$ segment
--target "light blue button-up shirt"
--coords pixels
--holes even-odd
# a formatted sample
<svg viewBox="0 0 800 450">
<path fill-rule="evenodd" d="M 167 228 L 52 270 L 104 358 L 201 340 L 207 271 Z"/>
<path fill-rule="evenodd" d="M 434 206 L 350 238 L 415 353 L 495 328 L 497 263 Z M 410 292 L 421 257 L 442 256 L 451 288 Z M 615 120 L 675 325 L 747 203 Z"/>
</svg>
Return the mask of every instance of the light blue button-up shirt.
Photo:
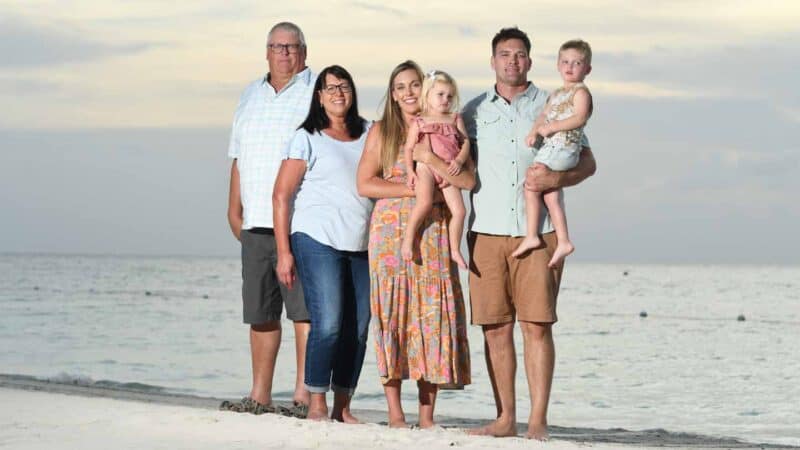
<svg viewBox="0 0 800 450">
<path fill-rule="evenodd" d="M 525 140 L 535 120 L 546 105 L 548 93 L 529 83 L 528 88 L 508 102 L 497 93 L 494 87 L 470 101 L 465 107 L 462 114 L 472 146 L 473 155 L 477 168 L 477 184 L 471 195 L 472 209 L 470 220 L 470 229 L 475 232 L 507 236 L 524 236 L 526 227 L 524 188 L 526 170 L 534 161 L 536 150 L 527 146 Z M 540 234 L 553 231 L 546 208 L 542 207 L 540 218 Z"/>
<path fill-rule="evenodd" d="M 291 222 L 291 233 L 302 232 L 307 234 L 317 241 L 341 251 L 366 251 L 368 242 L 368 225 L 373 206 L 373 201 L 358 194 L 356 183 L 356 171 L 368 133 L 369 125 L 365 125 L 366 129 L 359 139 L 352 141 L 340 141 L 332 138 L 323 132 L 310 134 L 304 129 L 298 129 L 282 153 L 283 159 L 296 159 L 306 161 L 306 171 L 296 194 Z"/>
</svg>

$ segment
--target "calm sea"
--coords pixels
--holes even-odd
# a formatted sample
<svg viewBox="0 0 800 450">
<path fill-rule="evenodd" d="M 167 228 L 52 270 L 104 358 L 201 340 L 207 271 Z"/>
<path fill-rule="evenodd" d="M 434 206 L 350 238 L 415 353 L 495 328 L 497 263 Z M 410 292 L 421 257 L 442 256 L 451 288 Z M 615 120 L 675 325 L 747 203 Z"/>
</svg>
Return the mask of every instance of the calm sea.
<svg viewBox="0 0 800 450">
<path fill-rule="evenodd" d="M 557 363 L 550 408 L 551 424 L 574 427 L 645 429 L 657 428 L 716 436 L 731 436 L 754 442 L 800 445 L 800 306 L 800 267 L 569 264 L 559 300 L 559 322 L 555 328 Z M 241 323 L 239 262 L 237 258 L 58 256 L 0 255 L 0 373 L 29 375 L 49 379 L 138 383 L 147 388 L 207 396 L 239 398 L 249 390 L 250 368 L 246 326 Z M 461 391 L 443 392 L 437 404 L 437 413 L 466 418 L 492 418 L 494 411 L 479 328 L 470 327 L 474 384 Z M 381 386 L 376 375 L 373 348 L 369 347 L 354 408 L 385 410 Z M 276 398 L 290 399 L 293 386 L 292 329 L 286 323 L 275 383 Z M 524 372 L 520 364 L 517 385 L 519 419 L 524 422 L 529 410 Z M 415 388 L 408 382 L 404 394 L 405 409 L 413 413 Z"/>
</svg>

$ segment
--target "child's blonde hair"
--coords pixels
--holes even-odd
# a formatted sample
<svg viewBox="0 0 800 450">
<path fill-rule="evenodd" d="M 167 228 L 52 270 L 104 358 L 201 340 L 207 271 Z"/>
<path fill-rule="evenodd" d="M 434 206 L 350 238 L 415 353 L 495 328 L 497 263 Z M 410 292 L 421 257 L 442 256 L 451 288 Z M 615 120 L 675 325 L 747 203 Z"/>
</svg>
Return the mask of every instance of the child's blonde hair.
<svg viewBox="0 0 800 450">
<path fill-rule="evenodd" d="M 450 112 L 458 111 L 459 107 L 459 97 L 457 84 L 454 79 L 446 72 L 437 70 L 433 70 L 425 74 L 425 75 L 422 85 L 420 103 L 421 111 L 424 112 L 427 110 L 427 97 L 430 91 L 436 83 L 441 83 L 450 85 L 453 90 L 453 98 L 451 105 Z"/>
<path fill-rule="evenodd" d="M 591 65 L 592 55 L 592 51 L 589 43 L 580 39 L 573 39 L 575 40 L 570 40 L 561 45 L 559 49 L 559 56 L 564 51 L 569 49 L 573 49 L 583 54 L 585 63 Z"/>
</svg>

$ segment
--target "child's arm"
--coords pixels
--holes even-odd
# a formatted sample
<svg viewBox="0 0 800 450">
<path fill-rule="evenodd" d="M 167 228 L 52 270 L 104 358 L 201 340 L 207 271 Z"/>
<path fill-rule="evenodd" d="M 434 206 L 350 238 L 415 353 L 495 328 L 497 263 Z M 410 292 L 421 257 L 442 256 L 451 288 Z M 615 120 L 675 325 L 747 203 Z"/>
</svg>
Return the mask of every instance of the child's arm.
<svg viewBox="0 0 800 450">
<path fill-rule="evenodd" d="M 529 147 L 533 147 L 538 139 L 538 136 L 542 135 L 540 131 L 541 127 L 544 125 L 546 116 L 550 106 L 548 101 L 548 103 L 541 113 L 540 113 L 526 138 L 526 143 Z"/>
<path fill-rule="evenodd" d="M 579 88 L 575 93 L 573 97 L 573 106 L 574 114 L 569 118 L 561 120 L 555 120 L 543 125 L 538 132 L 545 136 L 549 136 L 557 132 L 571 130 L 584 126 L 587 122 L 592 112 L 592 97 L 587 88 Z"/>
<path fill-rule="evenodd" d="M 448 173 L 453 176 L 457 175 L 461 172 L 462 168 L 470 158 L 470 144 L 465 125 L 462 117 L 459 114 L 456 119 L 456 127 L 461 134 L 463 142 L 457 156 L 450 163 L 448 167 Z"/>
<path fill-rule="evenodd" d="M 417 139 L 419 132 L 419 127 L 416 120 L 410 124 L 403 148 L 404 162 L 406 169 L 407 178 L 406 183 L 409 188 L 412 190 L 416 182 L 416 174 L 414 169 L 413 150 L 417 143 Z"/>
</svg>

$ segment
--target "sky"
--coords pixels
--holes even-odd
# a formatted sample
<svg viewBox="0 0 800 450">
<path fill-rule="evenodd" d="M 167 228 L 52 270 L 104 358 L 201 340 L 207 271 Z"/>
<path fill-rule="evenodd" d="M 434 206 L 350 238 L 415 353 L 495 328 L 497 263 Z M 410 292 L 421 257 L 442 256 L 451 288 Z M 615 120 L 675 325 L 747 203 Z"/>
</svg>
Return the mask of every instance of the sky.
<svg viewBox="0 0 800 450">
<path fill-rule="evenodd" d="M 586 81 L 594 96 L 594 113 L 586 129 L 598 164 L 597 175 L 566 191 L 567 213 L 577 250 L 570 260 L 610 262 L 800 264 L 800 246 L 792 234 L 800 228 L 798 139 L 800 135 L 800 26 L 800 3 L 793 1 L 515 1 L 494 2 L 412 1 L 389 3 L 368 0 L 268 2 L 260 1 L 69 1 L 0 1 L 0 212 L 0 252 L 165 255 L 237 255 L 240 248 L 227 227 L 226 212 L 230 162 L 226 156 L 231 119 L 240 93 L 249 81 L 263 76 L 266 32 L 274 23 L 289 19 L 303 28 L 308 46 L 308 64 L 317 71 L 330 64 L 341 64 L 354 75 L 363 116 L 375 120 L 390 71 L 398 62 L 412 58 L 428 69 L 446 70 L 457 79 L 464 100 L 490 88 L 495 77 L 489 66 L 491 37 L 502 27 L 517 25 L 533 40 L 533 65 L 529 79 L 548 90 L 560 86 L 554 62 L 560 43 L 580 36 L 593 46 L 593 71 Z"/>
</svg>

